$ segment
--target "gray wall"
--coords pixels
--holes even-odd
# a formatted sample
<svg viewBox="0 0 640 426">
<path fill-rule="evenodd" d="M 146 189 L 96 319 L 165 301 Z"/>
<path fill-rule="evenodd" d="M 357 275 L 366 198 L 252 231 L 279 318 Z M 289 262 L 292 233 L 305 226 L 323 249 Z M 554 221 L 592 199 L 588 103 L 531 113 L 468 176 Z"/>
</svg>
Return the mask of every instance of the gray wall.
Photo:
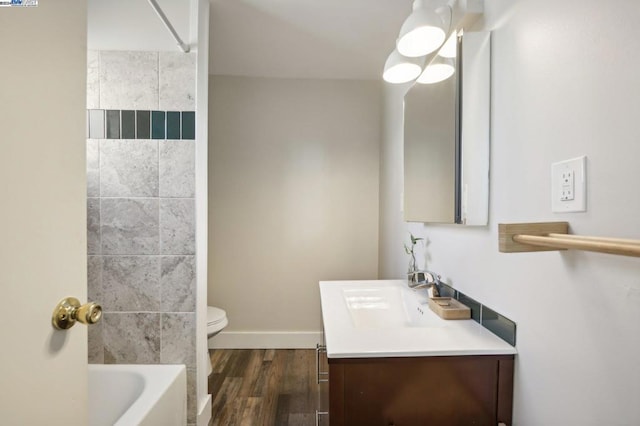
<svg viewBox="0 0 640 426">
<path fill-rule="evenodd" d="M 230 347 L 313 347 L 320 337 L 321 326 L 318 280 L 373 278 L 377 276 L 379 129 L 381 98 L 380 83 L 371 81 L 300 79 L 212 76 L 210 82 L 209 217 L 209 304 L 225 308 L 229 318 L 229 327 L 211 341 L 214 345 Z"/>
<path fill-rule="evenodd" d="M 196 412 L 195 377 L 196 371 L 195 324 L 195 199 L 195 140 L 137 139 L 87 139 L 88 253 L 89 299 L 101 302 L 104 310 L 103 322 L 89 332 L 89 361 L 95 363 L 186 364 L 188 371 L 189 409 L 189 423 L 194 423 Z M 87 108 L 110 110 L 144 110 L 195 111 L 195 54 L 166 52 L 90 51 L 88 57 Z"/>
<path fill-rule="evenodd" d="M 392 88 L 387 92 L 382 158 L 380 268 L 381 278 L 401 277 L 409 263 L 401 245 L 408 239 L 407 228 L 430 241 L 425 254 L 428 267 L 443 274 L 444 279 L 468 295 L 518 322 L 515 385 L 514 423 L 522 426 L 599 425 L 633 425 L 640 419 L 640 259 L 577 251 L 509 254 L 498 253 L 498 223 L 569 220 L 572 233 L 640 239 L 640 198 L 636 187 L 640 179 L 638 134 L 640 49 L 640 7 L 634 1 L 566 0 L 486 0 L 483 28 L 492 31 L 490 226 L 477 228 L 413 224 L 407 227 L 402 218 L 399 194 L 402 190 L 402 88 Z M 581 155 L 588 156 L 587 213 L 551 213 L 551 163 Z"/>
</svg>

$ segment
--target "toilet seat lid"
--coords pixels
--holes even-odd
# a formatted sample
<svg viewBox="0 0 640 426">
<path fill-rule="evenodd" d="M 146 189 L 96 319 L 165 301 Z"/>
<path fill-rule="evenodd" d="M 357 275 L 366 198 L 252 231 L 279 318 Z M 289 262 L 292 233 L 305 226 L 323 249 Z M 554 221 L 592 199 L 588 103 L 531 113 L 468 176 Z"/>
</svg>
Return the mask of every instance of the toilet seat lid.
<svg viewBox="0 0 640 426">
<path fill-rule="evenodd" d="M 208 326 L 216 324 L 223 322 L 226 318 L 226 312 L 222 309 L 216 307 L 208 306 L 207 311 L 207 324 Z"/>
</svg>

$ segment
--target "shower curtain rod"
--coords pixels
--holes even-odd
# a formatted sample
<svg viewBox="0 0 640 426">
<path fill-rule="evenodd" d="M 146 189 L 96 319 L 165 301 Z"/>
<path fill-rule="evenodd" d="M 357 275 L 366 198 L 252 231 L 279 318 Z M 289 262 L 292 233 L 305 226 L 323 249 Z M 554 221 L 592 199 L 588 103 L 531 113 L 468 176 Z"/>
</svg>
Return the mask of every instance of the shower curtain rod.
<svg viewBox="0 0 640 426">
<path fill-rule="evenodd" d="M 181 50 L 185 53 L 189 53 L 190 49 L 189 45 L 185 44 L 179 36 L 162 10 L 155 0 L 148 0 L 150 4 L 160 18 L 163 23 L 168 30 L 176 41 Z"/>
</svg>

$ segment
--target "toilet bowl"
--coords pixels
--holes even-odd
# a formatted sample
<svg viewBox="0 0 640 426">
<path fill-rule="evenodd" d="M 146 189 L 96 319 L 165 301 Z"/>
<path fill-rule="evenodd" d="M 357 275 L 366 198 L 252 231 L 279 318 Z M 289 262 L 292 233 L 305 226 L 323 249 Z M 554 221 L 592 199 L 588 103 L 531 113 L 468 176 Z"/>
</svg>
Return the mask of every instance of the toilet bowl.
<svg viewBox="0 0 640 426">
<path fill-rule="evenodd" d="M 212 306 L 207 306 L 207 334 L 209 338 L 213 337 L 225 328 L 228 324 L 228 321 L 225 310 Z"/>
<path fill-rule="evenodd" d="M 208 339 L 212 338 L 225 328 L 228 324 L 228 321 L 225 310 L 212 306 L 207 306 L 207 333 Z M 212 371 L 212 366 L 210 361 L 209 366 L 208 375 L 210 375 Z"/>
</svg>

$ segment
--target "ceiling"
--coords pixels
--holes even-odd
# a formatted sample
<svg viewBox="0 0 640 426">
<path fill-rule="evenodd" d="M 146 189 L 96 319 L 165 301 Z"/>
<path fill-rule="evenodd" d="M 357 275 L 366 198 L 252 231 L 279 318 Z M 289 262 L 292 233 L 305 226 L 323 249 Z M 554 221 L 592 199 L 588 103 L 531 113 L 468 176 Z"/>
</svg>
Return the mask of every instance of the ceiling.
<svg viewBox="0 0 640 426">
<path fill-rule="evenodd" d="M 380 79 L 385 60 L 393 48 L 400 26 L 411 10 L 412 0 L 211 0 L 210 39 L 210 74 L 296 78 Z"/>
<path fill-rule="evenodd" d="M 176 43 L 147 0 L 88 0 L 88 21 L 87 42 L 89 50 L 142 50 L 155 51 L 171 50 L 180 51 Z M 159 5 L 183 40 L 190 42 L 190 0 L 157 0 Z"/>
<path fill-rule="evenodd" d="M 286 78 L 380 79 L 385 60 L 393 48 L 400 26 L 411 10 L 412 0 L 210 0 L 210 63 L 209 72 L 213 74 Z M 176 43 L 146 0 L 88 0 L 88 48 L 96 50 L 178 50 Z M 184 41 L 191 42 L 190 25 L 190 0 L 156 0 Z"/>
</svg>

